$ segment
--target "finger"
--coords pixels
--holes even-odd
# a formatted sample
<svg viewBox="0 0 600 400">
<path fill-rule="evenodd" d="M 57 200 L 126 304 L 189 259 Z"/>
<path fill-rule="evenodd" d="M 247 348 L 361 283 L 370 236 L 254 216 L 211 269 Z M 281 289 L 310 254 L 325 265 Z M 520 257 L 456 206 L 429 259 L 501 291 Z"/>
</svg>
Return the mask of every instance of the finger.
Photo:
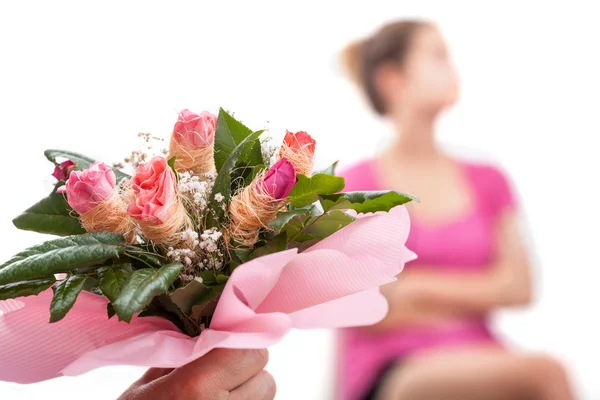
<svg viewBox="0 0 600 400">
<path fill-rule="evenodd" d="M 146 372 L 140 379 L 140 381 L 144 383 L 148 383 L 160 378 L 163 376 L 167 375 L 174 370 L 171 368 L 151 368 L 146 371 Z"/>
<path fill-rule="evenodd" d="M 276 390 L 276 384 L 274 379 L 271 374 L 264 370 L 237 388 L 230 392 L 229 400 L 272 400 L 275 398 Z"/>
<path fill-rule="evenodd" d="M 167 368 L 151 368 L 146 371 L 144 375 L 131 385 L 117 400 L 132 400 L 140 398 L 146 398 L 144 393 L 150 393 L 156 390 L 157 383 L 161 382 L 161 378 L 166 376 L 173 371 L 173 369 Z"/>
<path fill-rule="evenodd" d="M 204 356 L 176 370 L 172 374 L 175 379 L 181 379 L 196 382 L 199 388 L 222 389 L 229 391 L 233 390 L 247 381 L 264 369 L 268 361 L 268 352 L 264 349 L 259 350 L 251 349 L 215 349 Z"/>
<path fill-rule="evenodd" d="M 174 369 L 164 368 L 150 368 L 136 381 L 132 385 L 132 387 L 135 387 L 147 384 L 169 374 Z"/>
</svg>

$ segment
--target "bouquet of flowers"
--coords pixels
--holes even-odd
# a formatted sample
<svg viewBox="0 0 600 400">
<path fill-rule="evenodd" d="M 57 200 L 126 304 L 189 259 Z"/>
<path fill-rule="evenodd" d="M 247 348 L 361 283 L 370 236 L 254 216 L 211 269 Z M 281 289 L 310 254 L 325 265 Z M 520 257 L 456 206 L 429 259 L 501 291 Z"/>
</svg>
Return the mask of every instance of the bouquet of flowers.
<svg viewBox="0 0 600 400">
<path fill-rule="evenodd" d="M 290 328 L 337 327 L 372 324 L 383 317 L 388 307 L 378 290 L 379 285 L 393 281 L 405 263 L 415 257 L 404 245 L 410 228 L 406 210 L 401 205 L 414 199 L 397 191 L 365 192 L 344 192 L 344 179 L 334 175 L 335 164 L 324 171 L 311 174 L 316 141 L 305 132 L 287 132 L 282 146 L 276 147 L 221 109 L 218 116 L 181 110 L 167 148 L 151 154 L 160 140 L 148 134 L 140 134 L 144 147 L 112 167 L 69 151 L 49 150 L 44 153 L 55 166 L 56 185 L 52 193 L 14 219 L 15 227 L 60 237 L 26 249 L 0 265 L 0 379 L 28 383 L 64 375 L 76 375 L 103 365 L 122 364 L 158 367 L 178 367 L 217 347 L 261 348 L 278 341 Z"/>
</svg>

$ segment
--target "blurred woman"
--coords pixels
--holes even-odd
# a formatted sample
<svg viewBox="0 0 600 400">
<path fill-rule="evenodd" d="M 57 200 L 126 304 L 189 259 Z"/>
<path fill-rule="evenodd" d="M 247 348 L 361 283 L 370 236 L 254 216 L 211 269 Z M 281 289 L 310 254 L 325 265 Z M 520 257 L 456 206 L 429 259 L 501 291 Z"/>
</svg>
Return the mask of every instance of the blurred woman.
<svg viewBox="0 0 600 400">
<path fill-rule="evenodd" d="M 385 319 L 374 327 L 344 330 L 340 334 L 338 396 L 344 400 L 511 399 L 569 400 L 574 398 L 565 372 L 558 362 L 546 356 L 516 353 L 504 347 L 492 333 L 486 320 L 487 315 L 498 308 L 528 304 L 531 298 L 530 266 L 517 227 L 516 203 L 508 180 L 502 172 L 493 166 L 466 162 L 450 157 L 441 150 L 435 139 L 435 121 L 442 112 L 456 103 L 459 91 L 459 81 L 443 37 L 435 24 L 419 21 L 400 21 L 383 27 L 371 37 L 346 47 L 344 58 L 348 70 L 367 96 L 375 112 L 390 120 L 397 134 L 395 142 L 376 158 L 359 163 L 341 173 L 346 179 L 346 191 L 392 189 L 416 195 L 422 203 L 409 205 L 412 223 L 408 246 L 420 256 L 399 275 L 399 280 L 381 289 L 389 301 L 390 311 Z"/>
</svg>

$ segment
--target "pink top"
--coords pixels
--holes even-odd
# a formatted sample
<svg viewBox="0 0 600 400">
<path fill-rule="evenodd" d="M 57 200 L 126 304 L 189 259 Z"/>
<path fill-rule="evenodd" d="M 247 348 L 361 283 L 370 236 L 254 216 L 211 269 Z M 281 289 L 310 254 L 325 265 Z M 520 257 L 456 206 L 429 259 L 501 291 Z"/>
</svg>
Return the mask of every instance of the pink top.
<svg viewBox="0 0 600 400">
<path fill-rule="evenodd" d="M 407 247 L 418 254 L 419 258 L 405 267 L 409 269 L 425 265 L 446 270 L 476 270 L 484 268 L 494 260 L 494 245 L 495 219 L 502 211 L 515 205 L 514 198 L 506 178 L 498 169 L 487 165 L 470 164 L 458 162 L 473 192 L 475 205 L 467 215 L 447 223 L 436 226 L 421 224 L 413 219 Z M 486 322 L 486 317 L 481 317 L 433 327 L 404 327 L 398 330 L 375 334 L 367 334 L 359 329 L 347 329 L 339 331 L 338 400 L 357 400 L 364 396 L 383 370 L 392 363 L 401 361 L 404 356 L 440 346 L 450 346 L 478 341 L 494 341 L 495 339 Z M 346 179 L 346 191 L 373 190 L 383 190 L 377 179 L 374 160 L 361 162 L 340 174 Z"/>
</svg>

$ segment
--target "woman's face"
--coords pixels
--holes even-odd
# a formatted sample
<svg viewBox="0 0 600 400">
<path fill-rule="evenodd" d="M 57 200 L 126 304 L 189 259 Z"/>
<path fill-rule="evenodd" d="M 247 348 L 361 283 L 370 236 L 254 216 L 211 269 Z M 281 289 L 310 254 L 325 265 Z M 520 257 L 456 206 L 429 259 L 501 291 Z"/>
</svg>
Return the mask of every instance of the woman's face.
<svg viewBox="0 0 600 400">
<path fill-rule="evenodd" d="M 388 98 L 391 104 L 389 110 L 391 114 L 404 110 L 408 107 L 412 109 L 418 108 L 425 111 L 438 112 L 455 104 L 458 98 L 459 90 L 458 76 L 449 54 L 447 46 L 439 30 L 432 26 L 427 26 L 420 29 L 415 35 L 403 67 L 396 69 L 397 77 L 390 77 L 389 84 Z"/>
</svg>

